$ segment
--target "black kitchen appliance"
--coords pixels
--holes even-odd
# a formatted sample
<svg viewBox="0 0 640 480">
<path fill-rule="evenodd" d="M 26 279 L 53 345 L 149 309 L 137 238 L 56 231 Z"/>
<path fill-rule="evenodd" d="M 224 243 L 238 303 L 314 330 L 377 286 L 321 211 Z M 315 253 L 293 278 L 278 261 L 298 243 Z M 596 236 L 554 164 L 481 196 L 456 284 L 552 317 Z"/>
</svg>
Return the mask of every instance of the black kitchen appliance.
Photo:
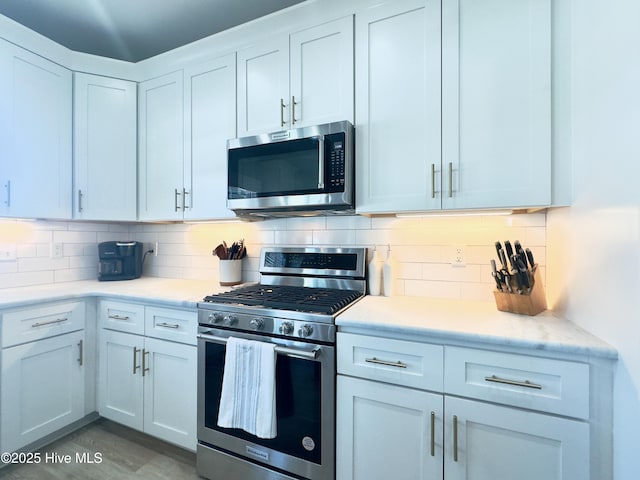
<svg viewBox="0 0 640 480">
<path fill-rule="evenodd" d="M 142 273 L 143 255 L 143 243 L 135 241 L 128 242 L 108 241 L 99 243 L 98 247 L 99 259 L 98 280 L 102 281 L 125 280 L 135 279 L 140 277 Z"/>
<path fill-rule="evenodd" d="M 221 294 L 207 296 L 198 306 L 198 428 L 197 469 L 200 476 L 214 480 L 335 480 L 335 367 L 336 316 L 364 296 L 366 288 L 365 272 L 366 248 L 290 247 L 264 247 L 260 254 L 260 284 L 246 285 Z M 275 380 L 277 419 L 277 437 L 269 439 L 259 438 L 240 429 L 221 427 L 218 423 L 227 342 L 231 337 L 273 344 L 277 355 Z"/>
</svg>

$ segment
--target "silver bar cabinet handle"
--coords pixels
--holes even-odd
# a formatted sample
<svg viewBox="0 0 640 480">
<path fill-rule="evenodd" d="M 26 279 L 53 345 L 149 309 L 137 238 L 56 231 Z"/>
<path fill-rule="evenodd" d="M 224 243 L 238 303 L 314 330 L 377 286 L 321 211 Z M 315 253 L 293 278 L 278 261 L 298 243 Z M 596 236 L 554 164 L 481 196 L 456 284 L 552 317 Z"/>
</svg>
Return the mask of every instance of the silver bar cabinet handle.
<svg viewBox="0 0 640 480">
<path fill-rule="evenodd" d="M 78 344 L 79 350 L 79 356 L 78 361 L 80 366 L 83 366 L 83 340 L 80 340 Z"/>
<path fill-rule="evenodd" d="M 180 210 L 179 204 L 178 201 L 178 197 L 182 194 L 177 190 L 179 189 L 174 189 L 174 211 L 177 212 Z"/>
<path fill-rule="evenodd" d="M 116 315 L 118 314 L 112 314 L 114 315 L 109 315 L 108 318 L 116 320 L 125 321 L 127 321 L 131 318 L 127 316 Z"/>
<path fill-rule="evenodd" d="M 455 414 L 453 417 L 453 458 L 454 462 L 458 462 L 458 418 Z"/>
<path fill-rule="evenodd" d="M 138 368 L 140 368 L 141 367 L 136 365 L 137 361 L 137 352 L 141 352 L 139 351 L 141 350 L 134 346 L 133 349 L 133 374 L 135 375 Z"/>
<path fill-rule="evenodd" d="M 55 324 L 64 322 L 68 320 L 68 319 L 69 318 L 65 317 L 64 318 L 60 318 L 55 320 L 43 322 L 38 322 L 34 323 L 31 327 L 34 328 L 42 326 Z"/>
<path fill-rule="evenodd" d="M 453 197 L 453 164 L 451 161 L 449 164 L 449 198 Z"/>
<path fill-rule="evenodd" d="M 430 454 L 432 457 L 435 456 L 435 412 L 432 411 L 430 415 L 431 438 L 430 445 Z"/>
<path fill-rule="evenodd" d="M 377 359 L 376 357 L 371 357 L 373 358 L 366 358 L 364 362 L 376 364 L 400 368 L 407 368 L 407 364 L 404 363 L 400 361 L 395 362 Z"/>
<path fill-rule="evenodd" d="M 281 97 L 280 102 L 280 113 L 281 127 L 283 127 L 285 126 L 284 113 L 285 105 L 283 100 Z"/>
<path fill-rule="evenodd" d="M 145 372 L 147 372 L 150 370 L 147 366 L 146 359 L 146 355 L 150 354 L 148 353 L 150 352 L 144 349 L 142 351 L 142 374 L 143 378 L 145 376 Z"/>
<path fill-rule="evenodd" d="M 435 164 L 432 163 L 431 166 L 431 197 L 435 199 Z"/>
<path fill-rule="evenodd" d="M 81 189 L 79 189 L 78 192 L 78 212 L 82 212 L 83 210 L 82 202 L 83 194 Z"/>
<path fill-rule="evenodd" d="M 6 185 L 5 183 L 6 193 L 6 198 L 5 203 L 7 207 L 10 207 L 11 205 L 11 181 L 9 180 L 8 179 Z"/>
<path fill-rule="evenodd" d="M 187 195 L 190 195 L 189 191 L 187 191 L 184 187 L 183 189 L 183 194 L 182 192 L 183 198 L 183 208 L 182 206 L 183 211 L 190 207 L 187 204 Z"/>
<path fill-rule="evenodd" d="M 157 324 L 157 326 L 167 328 L 178 329 L 180 325 L 178 324 L 171 324 L 165 322 Z"/>
<path fill-rule="evenodd" d="M 485 381 L 510 385 L 518 386 L 535 389 L 542 389 L 541 385 L 533 383 L 527 380 L 521 381 L 505 379 L 493 375 L 489 377 L 485 377 Z"/>
<path fill-rule="evenodd" d="M 295 105 L 297 104 L 295 100 L 295 96 L 292 96 L 291 99 L 291 122 L 293 126 L 296 122 L 295 113 Z"/>
</svg>

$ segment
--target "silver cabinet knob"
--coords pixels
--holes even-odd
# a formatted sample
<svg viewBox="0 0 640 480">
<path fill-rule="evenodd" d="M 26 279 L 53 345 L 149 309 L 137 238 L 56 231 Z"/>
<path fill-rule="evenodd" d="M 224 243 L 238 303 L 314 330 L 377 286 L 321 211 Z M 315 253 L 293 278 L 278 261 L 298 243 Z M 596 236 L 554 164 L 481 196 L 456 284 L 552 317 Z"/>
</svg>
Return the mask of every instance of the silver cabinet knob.
<svg viewBox="0 0 640 480">
<path fill-rule="evenodd" d="M 287 335 L 291 334 L 293 331 L 294 327 L 292 322 L 286 321 L 280 325 L 279 330 L 280 334 Z"/>
<path fill-rule="evenodd" d="M 255 318 L 254 318 L 250 321 L 250 325 L 256 330 L 260 330 L 264 327 L 265 321 L 263 318 L 257 317 Z"/>
<path fill-rule="evenodd" d="M 313 333 L 313 328 L 312 326 L 308 324 L 304 324 L 298 331 L 298 335 L 301 337 L 305 338 L 311 336 Z"/>
</svg>

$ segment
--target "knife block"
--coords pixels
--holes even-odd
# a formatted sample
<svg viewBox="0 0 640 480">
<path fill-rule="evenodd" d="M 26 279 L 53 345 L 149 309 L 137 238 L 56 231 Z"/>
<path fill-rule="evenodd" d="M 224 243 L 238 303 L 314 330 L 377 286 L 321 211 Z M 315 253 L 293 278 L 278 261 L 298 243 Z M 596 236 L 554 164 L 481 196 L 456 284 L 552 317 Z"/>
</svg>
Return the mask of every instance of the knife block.
<svg viewBox="0 0 640 480">
<path fill-rule="evenodd" d="M 511 280 L 510 284 L 514 293 L 502 292 L 494 290 L 494 295 L 496 303 L 497 309 L 501 311 L 534 316 L 542 312 L 547 309 L 546 299 L 543 285 L 539 274 L 538 263 L 533 268 L 533 284 L 530 292 L 526 292 L 521 295 L 517 293 L 517 285 L 514 278 L 510 276 Z"/>
</svg>

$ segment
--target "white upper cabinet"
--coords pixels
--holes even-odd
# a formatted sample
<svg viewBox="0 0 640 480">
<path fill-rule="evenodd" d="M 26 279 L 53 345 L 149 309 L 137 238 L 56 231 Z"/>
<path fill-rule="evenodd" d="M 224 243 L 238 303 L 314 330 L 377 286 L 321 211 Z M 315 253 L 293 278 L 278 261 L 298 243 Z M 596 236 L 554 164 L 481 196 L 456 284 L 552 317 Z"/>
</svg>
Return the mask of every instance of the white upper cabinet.
<svg viewBox="0 0 640 480">
<path fill-rule="evenodd" d="M 440 145 L 440 1 L 404 0 L 397 2 L 389 2 L 366 10 L 356 16 L 356 137 L 357 213 L 391 212 L 440 208 L 440 198 L 434 193 L 440 186 L 432 184 L 432 164 L 439 164 L 441 156 Z"/>
<path fill-rule="evenodd" d="M 227 178 L 226 140 L 236 137 L 236 59 L 234 53 L 185 70 L 185 102 L 184 183 L 187 196 L 184 200 L 184 219 L 234 218 L 233 212 L 226 208 Z"/>
<path fill-rule="evenodd" d="M 443 47 L 442 96 L 443 141 L 442 148 L 442 206 L 446 209 L 543 206 L 551 204 L 551 0 L 444 0 L 442 16 Z"/>
<path fill-rule="evenodd" d="M 353 17 L 349 16 L 286 36 L 278 37 L 238 52 L 238 136 L 242 136 L 335 121 L 348 120 L 353 122 Z"/>
<path fill-rule="evenodd" d="M 290 92 L 288 118 L 291 127 L 306 126 L 346 120 L 353 123 L 354 111 L 354 75 L 353 16 L 340 19 L 298 32 L 290 36 Z"/>
<path fill-rule="evenodd" d="M 404 0 L 399 2 L 389 2 L 366 10 L 356 18 L 357 144 L 357 212 L 376 213 L 455 209 L 545 206 L 551 204 L 551 75 L 550 0 L 443 0 L 441 13 L 439 0 Z"/>
<path fill-rule="evenodd" d="M 136 83 L 117 79 L 74 72 L 74 218 L 86 220 L 136 221 L 137 177 L 137 141 L 136 126 L 137 110 Z"/>
<path fill-rule="evenodd" d="M 72 76 L 69 70 L 10 43 L 0 40 L 0 130 L 0 215 L 16 217 L 58 218 L 63 219 L 71 218 L 72 200 Z"/>
<path fill-rule="evenodd" d="M 139 162 L 138 167 L 138 194 L 139 220 L 181 220 L 183 216 L 183 202 L 186 191 L 183 181 L 183 71 L 177 71 L 139 84 L 138 101 L 139 122 L 138 135 Z"/>
</svg>

